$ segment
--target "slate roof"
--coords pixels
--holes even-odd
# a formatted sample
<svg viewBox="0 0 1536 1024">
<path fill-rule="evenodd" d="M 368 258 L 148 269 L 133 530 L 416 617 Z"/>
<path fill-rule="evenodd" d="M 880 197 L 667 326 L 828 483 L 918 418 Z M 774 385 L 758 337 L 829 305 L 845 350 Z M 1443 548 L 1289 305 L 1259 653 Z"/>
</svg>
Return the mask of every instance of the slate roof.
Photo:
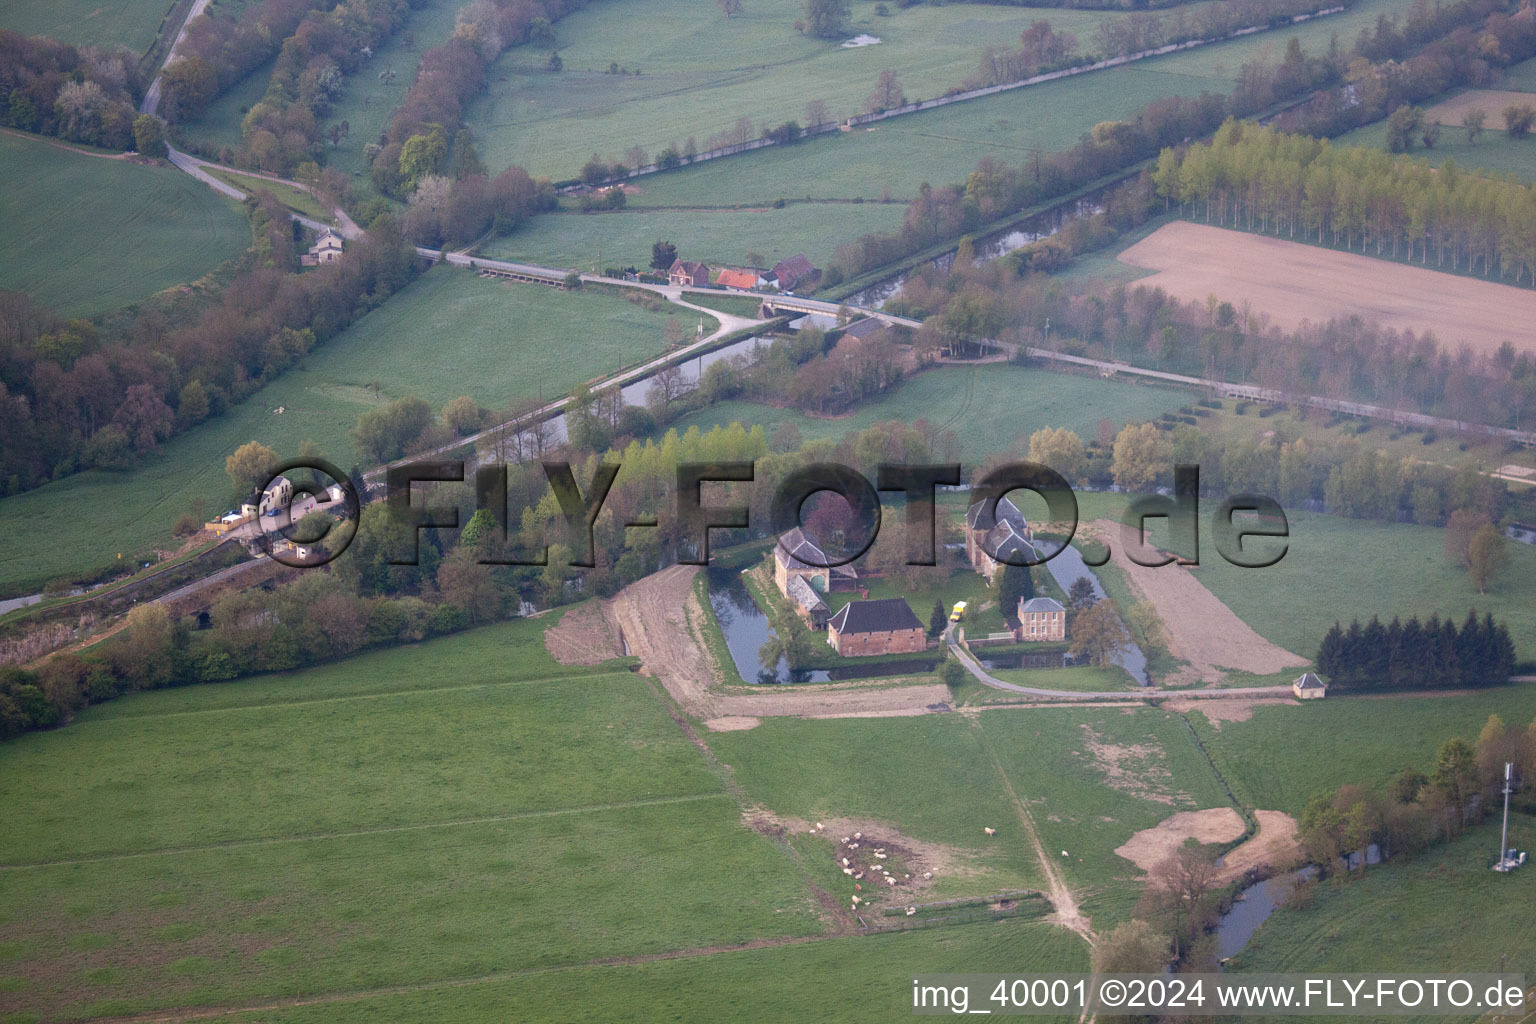
<svg viewBox="0 0 1536 1024">
<path fill-rule="evenodd" d="M 879 600 L 850 602 L 832 618 L 828 627 L 843 635 L 872 633 L 924 628 L 903 598 L 892 598 Z"/>
<path fill-rule="evenodd" d="M 853 337 L 861 340 L 873 336 L 886 328 L 885 323 L 876 317 L 865 317 L 846 326 L 842 331 L 843 337 Z"/>
<path fill-rule="evenodd" d="M 1032 543 L 1028 524 L 1022 513 L 1009 498 L 1005 497 L 998 501 L 995 514 L 996 524 L 986 535 L 986 547 L 995 552 L 998 560 L 1009 563 L 1032 560 L 1037 557 L 1037 552 Z M 975 530 L 986 501 L 977 501 L 970 505 L 965 515 L 968 529 Z"/>
<path fill-rule="evenodd" d="M 829 610 L 824 601 L 803 577 L 797 575 L 789 578 L 788 585 L 788 596 L 807 612 L 814 614 L 818 612 L 824 613 Z"/>
<path fill-rule="evenodd" d="M 1318 689 L 1326 689 L 1326 685 L 1313 673 L 1309 671 L 1305 673 L 1293 681 L 1293 685 L 1303 690 Z"/>
<path fill-rule="evenodd" d="M 1019 614 L 1031 613 L 1064 612 L 1064 606 L 1051 597 L 1035 597 L 1020 603 Z"/>
<path fill-rule="evenodd" d="M 774 550 L 775 558 L 788 569 L 825 569 L 829 558 L 822 549 L 809 538 L 800 527 L 795 527 L 781 536 Z M 831 566 L 829 572 L 838 575 L 857 577 L 857 572 L 849 565 Z"/>
</svg>

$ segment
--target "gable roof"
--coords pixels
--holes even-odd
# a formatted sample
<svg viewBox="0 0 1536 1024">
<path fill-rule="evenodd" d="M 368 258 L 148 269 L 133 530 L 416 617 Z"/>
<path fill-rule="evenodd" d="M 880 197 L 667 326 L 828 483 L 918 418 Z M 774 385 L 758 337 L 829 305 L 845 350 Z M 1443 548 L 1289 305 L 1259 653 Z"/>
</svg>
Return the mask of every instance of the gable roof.
<svg viewBox="0 0 1536 1024">
<path fill-rule="evenodd" d="M 1016 555 L 1026 560 L 1034 560 L 1039 555 L 1032 541 L 1030 528 L 1023 514 L 1007 496 L 997 502 L 995 513 L 996 524 L 985 535 L 985 547 L 996 554 L 997 560 L 1011 563 Z M 978 500 L 968 507 L 966 515 L 967 528 L 974 531 L 980 528 L 978 524 L 986 504 L 985 500 Z"/>
<path fill-rule="evenodd" d="M 717 285 L 745 289 L 750 289 L 756 287 L 759 277 L 758 271 L 723 269 L 716 280 Z"/>
<path fill-rule="evenodd" d="M 873 336 L 886 328 L 886 323 L 875 317 L 865 317 L 844 327 L 842 333 L 844 337 L 853 337 L 861 340 Z"/>
<path fill-rule="evenodd" d="M 1326 685 L 1313 673 L 1308 671 L 1293 681 L 1293 685 L 1303 690 L 1314 689 L 1326 689 Z"/>
<path fill-rule="evenodd" d="M 1063 605 L 1054 599 L 1046 596 L 1039 596 L 1020 602 L 1019 613 L 1030 613 L 1053 612 L 1060 613 L 1065 611 Z"/>
<path fill-rule="evenodd" d="M 851 565 L 827 566 L 829 558 L 823 550 L 805 534 L 802 528 L 797 526 L 783 534 L 774 548 L 775 559 L 782 565 L 789 569 L 829 570 L 834 575 L 856 577 L 857 573 Z"/>
<path fill-rule="evenodd" d="M 923 625 L 902 597 L 869 601 L 857 601 L 848 603 L 829 621 L 829 627 L 841 634 L 857 634 L 912 629 L 923 629 Z"/>
<path fill-rule="evenodd" d="M 806 611 L 813 614 L 819 612 L 825 613 L 829 609 L 821 597 L 807 582 L 804 577 L 798 575 L 790 577 L 787 588 L 789 596 Z"/>
<path fill-rule="evenodd" d="M 681 271 L 691 278 L 696 278 L 702 275 L 707 282 L 710 269 L 704 264 L 699 262 L 676 259 L 669 269 L 669 275 Z"/>
<path fill-rule="evenodd" d="M 776 263 L 769 273 L 769 276 L 776 278 L 781 288 L 786 288 L 815 273 L 815 268 L 804 254 L 797 254 Z"/>
</svg>

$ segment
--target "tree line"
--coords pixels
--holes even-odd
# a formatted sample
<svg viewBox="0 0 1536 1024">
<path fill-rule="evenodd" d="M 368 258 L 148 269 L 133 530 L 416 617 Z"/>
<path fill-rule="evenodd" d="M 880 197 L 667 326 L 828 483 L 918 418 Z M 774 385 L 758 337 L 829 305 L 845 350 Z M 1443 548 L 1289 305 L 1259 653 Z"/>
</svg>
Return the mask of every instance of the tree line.
<svg viewBox="0 0 1536 1024">
<path fill-rule="evenodd" d="M 255 241 L 223 291 L 188 291 L 157 297 L 127 311 L 95 320 L 63 319 L 20 293 L 0 292 L 0 493 L 13 494 L 88 468 L 120 469 L 174 434 L 242 401 L 313 348 L 324 343 L 411 281 L 421 263 L 392 220 L 383 217 L 335 263 L 299 273 L 300 228 L 269 193 L 247 203 Z"/>
<path fill-rule="evenodd" d="M 1464 0 L 1460 3 L 1413 9 L 1402 23 L 1383 17 L 1374 32 L 1364 31 L 1349 54 L 1334 47 L 1322 55 L 1307 55 L 1293 36 L 1279 61 L 1257 57 L 1240 67 L 1235 88 L 1227 95 L 1205 93 L 1198 97 L 1174 97 L 1150 102 L 1125 121 L 1102 123 L 1067 151 L 1031 157 L 1018 167 L 989 156 L 982 159 L 964 184 L 925 189 L 909 204 L 902 228 L 894 234 L 870 234 L 838 247 L 823 282 L 828 285 L 882 267 L 1007 215 L 1066 194 L 1158 154 L 1164 148 L 1210 134 L 1229 117 L 1245 117 L 1268 109 L 1281 102 L 1315 94 L 1313 102 L 1303 105 L 1293 119 L 1301 126 L 1330 126 L 1343 110 L 1353 111 L 1353 93 L 1340 89 L 1357 51 L 1402 53 L 1451 33 L 1459 41 L 1483 21 L 1514 39 L 1521 35 L 1493 13 L 1510 9 L 1508 0 Z M 1338 123 L 1329 134 L 1356 126 Z"/>
<path fill-rule="evenodd" d="M 124 47 L 79 47 L 0 29 L 0 124 L 24 131 L 59 137 L 70 141 L 120 150 L 134 149 L 137 108 L 146 84 L 140 73 L 137 57 Z"/>
<path fill-rule="evenodd" d="M 1530 785 L 1536 778 L 1536 721 L 1524 732 L 1506 725 L 1498 715 L 1490 716 L 1473 744 L 1457 736 L 1443 742 L 1427 772 L 1415 766 L 1405 767 L 1386 787 L 1351 783 L 1312 798 L 1300 818 L 1299 837 L 1310 860 L 1324 873 L 1345 876 L 1365 871 L 1367 848 L 1376 844 L 1383 858 L 1420 853 L 1436 842 L 1454 838 L 1502 802 L 1505 763 L 1514 764 L 1515 805 L 1531 806 Z"/>
<path fill-rule="evenodd" d="M 1450 160 L 1436 170 L 1424 162 L 1366 147 L 1344 146 L 1229 120 L 1208 143 L 1161 153 L 1154 179 L 1159 195 L 1216 223 L 1308 240 L 1399 257 L 1425 265 L 1432 254 L 1438 267 L 1472 271 L 1517 284 L 1536 283 L 1536 192 L 1516 181 L 1462 171 Z"/>
<path fill-rule="evenodd" d="M 1416 615 L 1403 622 L 1396 617 L 1384 627 L 1376 616 L 1363 626 L 1356 619 L 1346 628 L 1336 623 L 1322 639 L 1316 660 L 1319 673 L 1325 677 L 1330 687 L 1345 691 L 1403 691 L 1495 686 L 1507 683 L 1515 664 L 1514 646 L 1507 627 L 1487 614 L 1480 620 L 1472 611 L 1459 629 L 1453 621 L 1433 615 L 1422 625 Z"/>
<path fill-rule="evenodd" d="M 260 0 L 228 13 L 217 5 L 187 22 L 186 33 L 175 60 L 169 61 L 163 71 L 160 115 L 173 124 L 197 118 L 214 99 L 275 57 L 308 13 L 328 7 L 334 0 Z"/>
</svg>

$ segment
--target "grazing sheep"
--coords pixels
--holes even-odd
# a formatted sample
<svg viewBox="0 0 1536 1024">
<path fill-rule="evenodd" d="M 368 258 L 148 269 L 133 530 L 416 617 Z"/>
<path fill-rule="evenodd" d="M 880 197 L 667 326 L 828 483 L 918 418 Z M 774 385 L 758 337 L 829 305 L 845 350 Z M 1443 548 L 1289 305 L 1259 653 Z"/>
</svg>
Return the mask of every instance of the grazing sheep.
<svg viewBox="0 0 1536 1024">
<path fill-rule="evenodd" d="M 1070 856 L 1068 852 L 1064 850 L 1060 853 L 1064 858 L 1068 858 Z"/>
<path fill-rule="evenodd" d="M 850 837 L 843 837 L 841 841 L 844 845 L 850 842 Z"/>
<path fill-rule="evenodd" d="M 818 821 L 815 825 L 816 830 L 822 830 L 824 827 L 823 823 Z"/>
<path fill-rule="evenodd" d="M 842 866 L 848 866 L 850 863 L 849 858 L 845 857 L 841 859 Z"/>
<path fill-rule="evenodd" d="M 915 915 L 916 911 L 916 907 L 906 907 L 906 916 L 911 916 Z"/>
<path fill-rule="evenodd" d="M 897 885 L 897 880 L 893 877 L 887 876 L 886 879 L 889 885 L 893 887 Z"/>
<path fill-rule="evenodd" d="M 991 836 L 995 835 L 995 829 L 991 827 L 984 827 L 984 831 L 986 835 Z"/>
<path fill-rule="evenodd" d="M 859 847 L 859 843 L 849 843 L 849 849 L 856 849 Z"/>
<path fill-rule="evenodd" d="M 854 904 L 858 904 L 861 900 L 860 896 L 855 895 L 851 897 Z"/>
<path fill-rule="evenodd" d="M 908 873 L 904 875 L 906 879 L 910 879 L 911 877 L 910 873 Z"/>
<path fill-rule="evenodd" d="M 932 872 L 925 872 L 923 876 L 924 879 L 932 879 Z"/>
<path fill-rule="evenodd" d="M 875 856 L 880 859 L 885 859 L 887 855 L 883 853 L 876 853 Z"/>
<path fill-rule="evenodd" d="M 862 832 L 854 832 L 854 839 L 862 839 Z"/>
<path fill-rule="evenodd" d="M 843 868 L 842 870 L 845 875 L 850 875 L 850 877 L 853 873 L 851 868 Z"/>
<path fill-rule="evenodd" d="M 864 872 L 858 872 L 853 877 L 857 880 L 861 880 L 864 876 Z"/>
</svg>

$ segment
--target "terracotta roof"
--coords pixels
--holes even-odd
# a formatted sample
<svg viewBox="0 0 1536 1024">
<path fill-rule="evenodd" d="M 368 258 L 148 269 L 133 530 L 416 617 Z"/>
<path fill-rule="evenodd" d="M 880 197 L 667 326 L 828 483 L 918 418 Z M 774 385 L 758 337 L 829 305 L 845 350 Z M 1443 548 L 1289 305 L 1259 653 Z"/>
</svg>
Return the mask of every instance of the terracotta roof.
<svg viewBox="0 0 1536 1024">
<path fill-rule="evenodd" d="M 721 271 L 716 281 L 720 286 L 746 289 L 750 289 L 756 286 L 759 275 L 754 271 L 726 269 Z"/>
<path fill-rule="evenodd" d="M 924 628 L 905 600 L 900 598 L 850 602 L 832 618 L 828 626 L 840 634 L 858 634 Z"/>
<path fill-rule="evenodd" d="M 796 284 L 815 273 L 815 269 L 807 257 L 803 254 L 797 254 L 776 264 L 768 274 L 777 279 L 780 289 L 790 289 Z"/>
</svg>

